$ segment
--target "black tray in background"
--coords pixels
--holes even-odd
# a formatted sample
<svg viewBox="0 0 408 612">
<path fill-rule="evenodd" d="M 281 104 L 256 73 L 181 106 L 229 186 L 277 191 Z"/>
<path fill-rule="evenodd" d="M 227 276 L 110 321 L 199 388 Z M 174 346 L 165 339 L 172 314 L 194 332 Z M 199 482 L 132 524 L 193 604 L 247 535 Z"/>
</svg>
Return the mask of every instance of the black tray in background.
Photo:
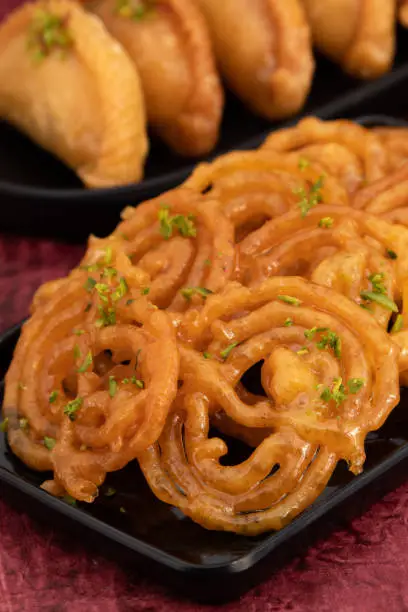
<svg viewBox="0 0 408 612">
<path fill-rule="evenodd" d="M 343 463 L 339 464 L 327 488 L 314 504 L 280 532 L 266 534 L 253 538 L 228 533 L 207 531 L 189 520 L 179 511 L 158 501 L 149 490 L 135 461 L 120 472 L 110 474 L 100 496 L 93 505 L 80 504 L 74 507 L 45 493 L 38 487 L 45 477 L 26 468 L 8 449 L 4 435 L 0 435 L 0 493 L 9 500 L 29 510 L 50 525 L 57 525 L 73 534 L 80 533 L 86 541 L 86 535 L 107 554 L 112 554 L 129 568 L 135 563 L 173 589 L 198 601 L 218 603 L 236 598 L 261 581 L 295 554 L 301 553 L 315 538 L 324 536 L 335 526 L 364 511 L 371 502 L 406 480 L 408 464 L 408 393 L 404 393 L 400 404 L 380 431 L 369 435 L 366 444 L 367 459 L 364 474 L 353 478 Z M 20 329 L 18 325 L 0 337 L 0 381 L 9 366 Z M 242 444 L 229 440 L 231 462 L 238 461 L 245 451 Z M 109 486 L 114 487 L 118 493 L 113 497 L 105 497 L 102 492 Z M 121 507 L 127 509 L 125 514 L 120 511 Z M 0 403 L 3 383 L 0 387 Z"/>
<path fill-rule="evenodd" d="M 110 233 L 118 222 L 120 212 L 126 205 L 139 203 L 181 183 L 199 160 L 183 159 L 171 153 L 160 143 L 153 139 L 150 156 L 147 163 L 145 180 L 139 184 L 120 188 L 99 190 L 85 190 L 73 173 L 57 160 L 39 148 L 11 127 L 0 121 L 0 200 L 1 204 L 0 231 L 14 232 L 20 234 L 49 236 L 74 241 L 84 241 L 91 232 L 100 236 Z M 408 82 L 408 32 L 399 28 L 398 37 L 398 51 L 393 72 L 372 83 L 366 83 L 352 79 L 343 73 L 339 68 L 323 58 L 318 57 L 316 73 L 311 94 L 301 114 L 290 121 L 273 124 L 253 115 L 232 95 L 228 93 L 219 143 L 211 157 L 236 148 L 246 149 L 258 146 L 269 131 L 291 124 L 306 114 L 314 114 L 325 119 L 377 112 L 406 117 L 407 94 L 403 94 Z"/>
</svg>

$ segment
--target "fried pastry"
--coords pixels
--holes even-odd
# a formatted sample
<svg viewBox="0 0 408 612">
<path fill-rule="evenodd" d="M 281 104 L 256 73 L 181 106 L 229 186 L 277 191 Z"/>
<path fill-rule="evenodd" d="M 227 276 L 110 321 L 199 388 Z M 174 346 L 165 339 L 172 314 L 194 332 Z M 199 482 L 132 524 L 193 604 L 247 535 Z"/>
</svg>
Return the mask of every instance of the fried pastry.
<svg viewBox="0 0 408 612">
<path fill-rule="evenodd" d="M 100 21 L 69 0 L 50 0 L 26 4 L 12 14 L 0 28 L 0 117 L 14 124 L 44 148 L 56 155 L 74 170 L 88 187 L 106 187 L 138 181 L 142 177 L 144 161 L 148 146 L 146 135 L 144 103 L 137 71 L 120 45 L 113 40 Z"/>
<path fill-rule="evenodd" d="M 408 27 L 408 4 L 407 0 L 399 0 L 399 8 L 398 15 L 400 23 L 405 27 Z"/>
<path fill-rule="evenodd" d="M 303 105 L 310 89 L 314 68 L 309 29 L 303 10 L 298 0 L 222 0 L 198 0 L 209 25 L 213 40 L 216 56 L 222 72 L 233 91 L 257 113 L 271 119 L 277 119 L 295 114 Z"/>
<path fill-rule="evenodd" d="M 111 33 L 125 48 L 138 69 L 142 82 L 149 122 L 165 142 L 178 153 L 190 156 L 203 155 L 213 148 L 217 140 L 223 105 L 223 95 L 213 57 L 210 39 L 204 19 L 194 3 L 188 0 L 97 0 L 86 3 L 87 7 L 101 18 Z"/>
<path fill-rule="evenodd" d="M 317 162 L 324 166 L 327 173 L 336 176 L 347 189 L 348 193 L 352 193 L 362 186 L 385 176 L 390 168 L 390 164 L 388 154 L 380 137 L 370 130 L 350 121 L 345 120 L 323 121 L 315 117 L 306 117 L 293 127 L 272 132 L 265 141 L 263 148 L 282 153 L 298 153 L 308 162 Z M 330 150 L 329 145 L 335 145 L 335 156 Z"/>
<path fill-rule="evenodd" d="M 376 78 L 388 71 L 391 67 L 395 51 L 395 0 L 315 0 L 302 0 L 310 23 L 314 42 L 319 50 L 341 66 L 348 73 L 359 78 L 368 79 Z"/>
</svg>

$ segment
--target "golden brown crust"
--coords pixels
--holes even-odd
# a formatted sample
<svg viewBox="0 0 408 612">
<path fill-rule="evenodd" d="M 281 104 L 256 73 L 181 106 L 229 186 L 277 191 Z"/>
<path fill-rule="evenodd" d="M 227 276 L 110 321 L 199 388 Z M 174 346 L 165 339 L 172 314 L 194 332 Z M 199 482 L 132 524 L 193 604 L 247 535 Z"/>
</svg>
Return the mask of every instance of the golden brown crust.
<svg viewBox="0 0 408 612">
<path fill-rule="evenodd" d="M 406 28 L 408 27 L 408 4 L 407 0 L 399 0 L 399 6 L 398 17 L 401 24 L 402 25 Z"/>
<path fill-rule="evenodd" d="M 276 0 L 225 0 L 221 3 L 217 0 L 200 0 L 200 5 L 207 19 L 212 35 L 215 50 L 221 70 L 232 89 L 256 112 L 270 119 L 277 119 L 294 114 L 302 107 L 310 88 L 314 69 L 309 29 L 303 10 L 298 0 L 287 0 L 283 2 Z"/>
<path fill-rule="evenodd" d="M 0 80 L 0 115 L 27 132 L 38 143 L 58 156 L 76 171 L 88 187 L 103 187 L 129 183 L 141 179 L 147 147 L 144 106 L 137 72 L 119 44 L 112 39 L 99 20 L 88 14 L 75 3 L 68 0 L 49 0 L 27 4 L 13 13 L 0 29 Z M 27 47 L 26 40 L 32 19 L 39 9 L 66 19 L 73 43 L 63 59 L 55 52 L 36 64 Z"/>
<path fill-rule="evenodd" d="M 395 0 L 324 0 L 302 0 L 311 26 L 313 38 L 316 45 L 323 53 L 341 65 L 344 70 L 354 76 L 366 79 L 376 78 L 380 76 L 391 68 L 395 52 Z"/>
<path fill-rule="evenodd" d="M 194 3 L 189 0 L 160 0 L 152 11 L 137 21 L 115 13 L 116 0 L 100 0 L 89 4 L 89 8 L 102 19 L 112 35 L 120 41 L 139 70 L 145 95 L 147 112 L 150 123 L 163 139 L 176 151 L 185 155 L 203 155 L 213 148 L 217 140 L 223 105 L 223 94 L 216 68 L 206 23 Z"/>
</svg>

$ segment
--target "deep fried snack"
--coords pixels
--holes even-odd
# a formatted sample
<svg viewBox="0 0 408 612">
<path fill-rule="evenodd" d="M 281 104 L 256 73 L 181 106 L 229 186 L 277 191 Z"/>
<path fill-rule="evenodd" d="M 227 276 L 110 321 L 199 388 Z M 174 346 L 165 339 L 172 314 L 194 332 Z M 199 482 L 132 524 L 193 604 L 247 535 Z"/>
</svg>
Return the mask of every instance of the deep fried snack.
<svg viewBox="0 0 408 612">
<path fill-rule="evenodd" d="M 3 411 L 8 423 L 8 439 L 13 452 L 28 466 L 39 471 L 54 471 L 54 481 L 46 482 L 43 487 L 57 495 L 67 492 L 74 498 L 88 503 L 94 500 L 107 472 L 121 469 L 158 438 L 163 428 L 169 409 L 176 396 L 179 360 L 174 332 L 169 317 L 151 305 L 145 297 L 140 297 L 140 290 L 145 276 L 143 272 L 126 279 L 110 263 L 108 250 L 105 256 L 89 270 L 75 270 L 65 281 L 40 290 L 31 319 L 24 325 L 6 381 Z"/>
<path fill-rule="evenodd" d="M 381 140 L 385 149 L 386 149 L 389 160 L 389 164 L 390 170 L 395 170 L 408 161 L 408 128 L 396 127 L 379 127 L 371 129 Z"/>
<path fill-rule="evenodd" d="M 337 179 L 325 174 L 325 167 L 317 163 L 310 163 L 298 153 L 283 156 L 273 151 L 259 150 L 260 151 L 234 152 L 218 157 L 214 162 L 200 164 L 186 182 L 185 186 L 220 202 L 224 213 L 235 227 L 235 239 L 238 243 L 248 234 L 268 220 L 273 219 L 292 209 L 300 210 L 304 215 L 309 208 L 321 203 L 349 204 L 349 195 Z"/>
<path fill-rule="evenodd" d="M 85 264 L 93 263 L 101 254 L 106 247 L 111 248 L 114 262 L 118 256 L 122 256 L 123 273 L 131 277 L 133 268 L 144 270 L 150 278 L 150 282 L 144 289 L 152 303 L 173 312 L 183 312 L 191 305 L 203 303 L 208 294 L 221 290 L 233 274 L 235 263 L 235 253 L 233 231 L 233 226 L 223 214 L 217 201 L 208 199 L 188 189 L 181 188 L 166 193 L 135 208 L 129 207 L 122 212 L 123 220 L 110 237 L 103 239 L 90 238 L 88 250 L 84 260 Z"/>
<path fill-rule="evenodd" d="M 312 54 L 309 28 L 299 0 L 233 0 L 199 0 L 200 6 L 207 20 L 213 40 L 215 51 L 221 70 L 232 90 L 256 112 L 270 119 L 277 119 L 295 114 L 301 109 L 310 90 L 314 69 L 314 62 Z"/>
<path fill-rule="evenodd" d="M 250 289 L 232 285 L 219 295 L 210 297 L 202 310 L 188 313 L 180 330 L 180 338 L 188 343 L 180 349 L 183 402 L 169 416 L 166 427 L 158 442 L 139 457 L 140 465 L 155 495 L 165 502 L 179 507 L 188 516 L 206 528 L 227 530 L 248 535 L 255 535 L 271 529 L 280 529 L 317 498 L 327 483 L 338 460 L 345 459 L 353 473 L 360 473 L 365 459 L 364 440 L 367 433 L 380 427 L 399 400 L 397 356 L 399 350 L 368 313 L 332 290 L 292 277 L 270 279 L 259 287 Z M 235 466 L 224 466 L 219 461 L 229 450 L 220 438 L 209 437 L 210 416 L 220 410 L 245 429 L 272 427 L 272 433 L 259 442 L 249 459 Z M 261 362 L 261 383 L 267 397 L 253 396 L 249 402 L 241 398 L 242 377 L 251 367 Z M 335 348 L 321 343 L 328 332 L 339 339 Z"/>
<path fill-rule="evenodd" d="M 296 126 L 270 133 L 262 148 L 282 153 L 295 152 L 302 154 L 306 159 L 321 164 L 329 174 L 337 177 L 345 187 L 349 193 L 353 193 L 363 185 L 384 177 L 389 169 L 389 163 L 387 153 L 379 137 L 370 130 L 350 121 L 345 120 L 323 121 L 313 117 L 308 117 L 298 122 Z M 333 151 L 326 145 L 338 145 Z"/>
<path fill-rule="evenodd" d="M 341 66 L 348 73 L 354 76 L 365 79 L 375 79 L 391 69 L 395 51 L 395 0 L 324 0 L 302 0 L 311 28 L 314 43 L 319 50 Z"/>
<path fill-rule="evenodd" d="M 142 177 L 144 161 L 148 147 L 146 134 L 144 104 L 137 72 L 124 51 L 110 36 L 98 19 L 88 14 L 74 2 L 67 0 L 48 0 L 26 4 L 17 10 L 0 27 L 0 117 L 14 124 L 44 148 L 55 154 L 71 167 L 88 187 L 105 187 L 138 181 Z"/>
<path fill-rule="evenodd" d="M 403 299 L 403 288 L 408 279 L 408 229 L 392 224 L 367 213 L 349 208 L 322 205 L 312 210 L 303 219 L 297 212 L 290 212 L 276 220 L 265 224 L 258 230 L 249 235 L 239 246 L 239 279 L 246 285 L 255 286 L 271 276 L 298 275 L 335 290 L 368 309 L 381 326 L 387 328 L 393 313 L 398 313 L 398 305 Z"/>
<path fill-rule="evenodd" d="M 382 179 L 375 182 L 356 193 L 352 201 L 353 208 L 365 210 L 365 211 L 394 223 L 398 223 L 408 227 L 408 162 L 392 173 Z"/>
<path fill-rule="evenodd" d="M 408 1 L 406 0 L 398 0 L 399 8 L 398 13 L 398 17 L 400 22 L 403 26 L 407 28 L 408 26 Z"/>
<path fill-rule="evenodd" d="M 139 72 L 145 97 L 148 121 L 172 149 L 184 155 L 194 156 L 203 155 L 211 150 L 217 141 L 223 106 L 223 94 L 216 68 L 207 26 L 199 10 L 191 0 L 92 0 L 87 4 L 92 11 L 100 17 L 113 36 L 124 46 Z"/>
</svg>

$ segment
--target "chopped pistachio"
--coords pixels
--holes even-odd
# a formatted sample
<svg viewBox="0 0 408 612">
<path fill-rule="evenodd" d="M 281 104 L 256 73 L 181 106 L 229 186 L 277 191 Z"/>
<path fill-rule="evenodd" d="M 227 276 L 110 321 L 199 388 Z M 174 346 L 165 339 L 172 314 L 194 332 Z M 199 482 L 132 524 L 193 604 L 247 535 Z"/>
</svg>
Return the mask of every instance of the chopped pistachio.
<svg viewBox="0 0 408 612">
<path fill-rule="evenodd" d="M 278 295 L 277 298 L 279 300 L 286 303 L 294 306 L 298 306 L 301 304 L 301 300 L 298 299 L 292 296 L 286 295 Z"/>
</svg>

